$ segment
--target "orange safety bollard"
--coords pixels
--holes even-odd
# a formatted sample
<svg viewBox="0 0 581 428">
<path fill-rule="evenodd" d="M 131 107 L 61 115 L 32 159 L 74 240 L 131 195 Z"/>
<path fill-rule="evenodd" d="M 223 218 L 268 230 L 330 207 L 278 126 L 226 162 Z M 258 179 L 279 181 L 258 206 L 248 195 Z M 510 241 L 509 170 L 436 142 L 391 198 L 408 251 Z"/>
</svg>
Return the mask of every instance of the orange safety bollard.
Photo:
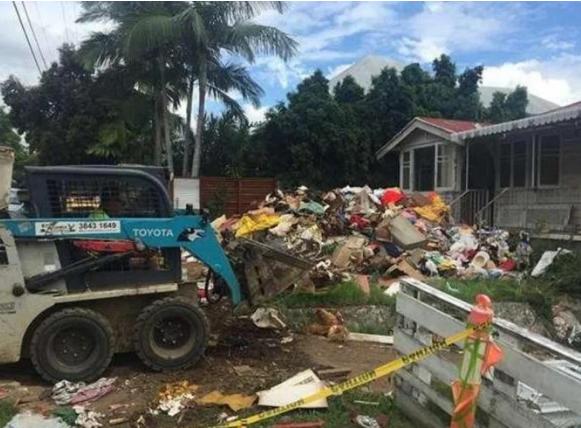
<svg viewBox="0 0 581 428">
<path fill-rule="evenodd" d="M 465 340 L 463 361 L 460 366 L 459 379 L 453 382 L 452 387 L 454 406 L 450 428 L 470 428 L 474 427 L 477 402 L 482 376 L 493 366 L 501 361 L 503 354 L 501 348 L 493 342 L 491 335 L 492 321 L 494 314 L 491 299 L 486 295 L 480 294 L 475 297 L 475 304 L 468 317 L 468 327 L 477 327 L 486 324 L 486 328 L 480 328 L 473 333 Z"/>
</svg>

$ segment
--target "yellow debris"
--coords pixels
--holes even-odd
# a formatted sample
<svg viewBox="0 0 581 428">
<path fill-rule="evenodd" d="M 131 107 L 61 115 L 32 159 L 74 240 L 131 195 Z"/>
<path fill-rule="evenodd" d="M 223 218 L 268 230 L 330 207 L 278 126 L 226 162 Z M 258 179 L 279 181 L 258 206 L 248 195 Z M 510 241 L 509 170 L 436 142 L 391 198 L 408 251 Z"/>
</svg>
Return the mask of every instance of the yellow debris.
<svg viewBox="0 0 581 428">
<path fill-rule="evenodd" d="M 277 225 L 280 220 L 280 216 L 276 214 L 272 214 L 260 213 L 261 214 L 253 215 L 245 214 L 238 222 L 235 228 L 236 232 L 235 236 L 238 237 L 244 236 L 260 230 L 268 229 Z"/>
<path fill-rule="evenodd" d="M 414 207 L 413 210 L 420 216 L 430 221 L 440 223 L 448 212 L 449 211 L 449 207 L 438 194 L 434 193 L 430 196 L 431 200 L 431 204 L 420 207 Z"/>
<path fill-rule="evenodd" d="M 236 394 L 224 395 L 219 391 L 215 390 L 195 401 L 199 404 L 210 405 L 210 404 L 221 405 L 227 405 L 232 411 L 236 411 L 247 408 L 253 405 L 256 400 L 256 395 L 247 396 L 242 394 Z"/>
</svg>

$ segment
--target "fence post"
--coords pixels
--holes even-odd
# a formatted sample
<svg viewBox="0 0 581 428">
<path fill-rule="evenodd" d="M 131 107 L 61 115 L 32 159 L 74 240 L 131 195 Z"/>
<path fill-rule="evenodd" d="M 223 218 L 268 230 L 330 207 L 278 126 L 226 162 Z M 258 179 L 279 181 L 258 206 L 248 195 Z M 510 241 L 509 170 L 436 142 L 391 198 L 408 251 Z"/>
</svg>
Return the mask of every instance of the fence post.
<svg viewBox="0 0 581 428">
<path fill-rule="evenodd" d="M 476 296 L 475 303 L 468 317 L 467 326 L 478 329 L 465 340 L 463 359 L 461 363 L 459 379 L 452 384 L 454 406 L 450 428 L 473 428 L 475 421 L 475 416 L 482 375 L 487 372 L 489 368 L 500 361 L 502 357 L 502 352 L 499 347 L 492 342 L 490 334 L 492 327 L 493 314 L 491 299 L 486 295 L 481 294 Z M 484 324 L 488 325 L 483 328 Z"/>
</svg>

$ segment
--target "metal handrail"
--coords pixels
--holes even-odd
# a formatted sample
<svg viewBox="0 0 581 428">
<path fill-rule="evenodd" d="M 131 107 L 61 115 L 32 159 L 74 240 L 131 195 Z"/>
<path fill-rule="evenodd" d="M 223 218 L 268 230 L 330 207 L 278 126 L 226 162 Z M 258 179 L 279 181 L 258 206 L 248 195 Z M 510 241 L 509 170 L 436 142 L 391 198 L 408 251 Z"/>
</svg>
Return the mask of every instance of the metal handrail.
<svg viewBox="0 0 581 428">
<path fill-rule="evenodd" d="M 472 191 L 471 189 L 467 189 L 457 197 L 451 201 L 448 205 L 451 207 L 461 200 L 462 198 L 470 192 Z"/>
<path fill-rule="evenodd" d="M 486 204 L 477 212 L 475 217 L 478 219 L 478 223 L 480 223 L 481 219 L 481 213 L 484 211 L 509 190 L 509 188 L 504 188 L 500 193 L 496 195 Z"/>
</svg>

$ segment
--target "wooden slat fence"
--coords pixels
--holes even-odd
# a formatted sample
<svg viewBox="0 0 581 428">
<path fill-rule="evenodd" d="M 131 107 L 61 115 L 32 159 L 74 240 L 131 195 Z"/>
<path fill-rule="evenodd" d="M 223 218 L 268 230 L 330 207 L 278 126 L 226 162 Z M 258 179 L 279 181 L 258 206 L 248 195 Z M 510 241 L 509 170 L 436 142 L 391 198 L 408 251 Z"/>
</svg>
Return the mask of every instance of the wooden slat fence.
<svg viewBox="0 0 581 428">
<path fill-rule="evenodd" d="M 493 374 L 483 379 L 478 405 L 477 426 L 494 428 L 581 427 L 581 353 L 568 348 L 502 319 L 495 319 L 496 340 L 504 350 L 504 360 L 494 370 Z M 408 278 L 401 280 L 402 289 L 397 298 L 397 308 L 398 320 L 394 335 L 396 349 L 404 355 L 431 343 L 433 337 L 445 337 L 465 329 L 465 319 L 472 306 L 424 283 Z M 396 373 L 396 400 L 400 408 L 420 426 L 439 428 L 448 427 L 453 406 L 449 384 L 458 377 L 458 369 L 463 343 L 458 346 L 433 356 L 407 370 Z"/>
<path fill-rule="evenodd" d="M 229 216 L 237 214 L 241 214 L 248 210 L 253 202 L 261 202 L 267 194 L 275 190 L 277 184 L 275 178 L 239 178 L 217 177 L 200 177 L 200 200 L 202 208 L 209 208 L 213 210 L 215 214 L 223 213 Z"/>
</svg>

